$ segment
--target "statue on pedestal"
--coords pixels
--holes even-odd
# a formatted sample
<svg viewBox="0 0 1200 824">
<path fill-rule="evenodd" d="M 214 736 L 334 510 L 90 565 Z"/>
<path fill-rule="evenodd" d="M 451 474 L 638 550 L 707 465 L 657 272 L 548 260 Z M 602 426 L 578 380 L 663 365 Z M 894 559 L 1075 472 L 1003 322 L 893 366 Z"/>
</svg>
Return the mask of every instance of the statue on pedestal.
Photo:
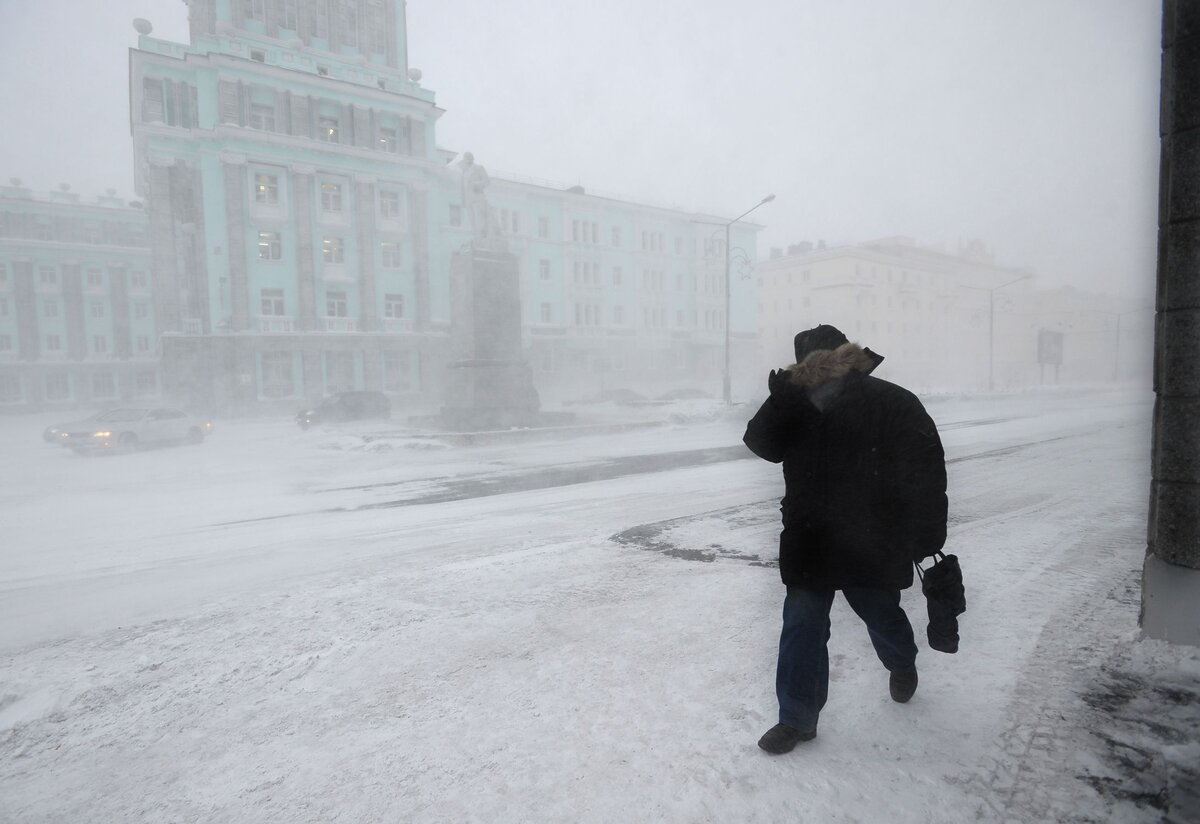
<svg viewBox="0 0 1200 824">
<path fill-rule="evenodd" d="M 462 169 L 462 199 L 474 240 L 494 241 L 500 237 L 499 227 L 487 199 L 486 190 L 490 184 L 490 178 L 485 168 L 475 162 L 473 154 L 467 151 L 460 164 Z"/>
</svg>

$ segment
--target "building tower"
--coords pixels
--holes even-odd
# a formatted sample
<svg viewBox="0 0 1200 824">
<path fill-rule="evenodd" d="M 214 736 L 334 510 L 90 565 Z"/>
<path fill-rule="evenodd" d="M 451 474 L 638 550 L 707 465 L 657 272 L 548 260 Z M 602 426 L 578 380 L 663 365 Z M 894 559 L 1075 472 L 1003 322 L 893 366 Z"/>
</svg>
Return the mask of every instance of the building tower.
<svg viewBox="0 0 1200 824">
<path fill-rule="evenodd" d="M 408 65 L 403 2 L 386 0 L 190 0 L 190 44 L 184 45 L 154 39 L 148 21 L 134 21 L 140 36 L 129 63 L 136 188 L 145 199 L 150 221 L 155 313 L 162 332 L 164 392 L 205 408 L 238 409 L 263 401 L 303 398 L 364 385 L 400 393 L 419 390 L 422 373 L 438 355 L 429 338 L 433 316 L 445 317 L 447 297 L 430 284 L 429 200 L 444 191 L 445 160 L 435 152 L 435 124 L 441 112 Z"/>
</svg>

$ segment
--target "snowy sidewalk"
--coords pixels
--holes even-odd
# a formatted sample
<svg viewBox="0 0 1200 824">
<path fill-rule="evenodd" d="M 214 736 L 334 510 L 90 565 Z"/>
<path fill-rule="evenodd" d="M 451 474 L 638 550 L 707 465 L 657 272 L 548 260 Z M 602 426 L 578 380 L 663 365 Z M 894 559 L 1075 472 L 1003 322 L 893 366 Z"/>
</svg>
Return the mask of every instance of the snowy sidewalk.
<svg viewBox="0 0 1200 824">
<path fill-rule="evenodd" d="M 231 427 L 196 452 L 151 452 L 122 461 L 79 461 L 38 450 L 22 482 L 0 487 L 2 515 L 28 528 L 8 550 L 0 602 L 22 592 L 30 615 L 87 614 L 95 628 L 50 636 L 40 625 L 0 654 L 0 822 L 596 822 L 1012 822 L 1195 822 L 1200 704 L 1200 653 L 1137 639 L 1138 576 L 1145 544 L 1146 408 L 1097 412 L 942 408 L 951 474 L 951 550 L 962 557 L 970 601 L 959 655 L 930 652 L 920 638 L 921 687 L 910 704 L 895 705 L 862 626 L 839 599 L 834 608 L 830 696 L 817 739 L 785 757 L 767 757 L 754 743 L 774 719 L 773 672 L 782 590 L 774 564 L 779 468 L 750 459 L 690 466 L 441 503 L 354 511 L 354 505 L 459 474 L 478 477 L 552 463 L 565 447 L 579 461 L 642 453 L 637 442 L 548 444 L 545 452 L 329 450 L 311 437 Z M 107 510 L 150 476 L 162 524 L 123 525 Z M 45 498 L 71 512 L 96 496 L 106 490 L 92 516 L 105 527 L 103 544 L 67 524 L 40 527 Z M 662 452 L 730 444 L 729 432 L 681 429 L 646 436 Z M 903 603 L 923 637 L 925 603 L 910 589 Z M 238 518 L 285 513 L 287 518 L 208 526 Z M 154 617 L 127 620 L 130 598 Z"/>
</svg>

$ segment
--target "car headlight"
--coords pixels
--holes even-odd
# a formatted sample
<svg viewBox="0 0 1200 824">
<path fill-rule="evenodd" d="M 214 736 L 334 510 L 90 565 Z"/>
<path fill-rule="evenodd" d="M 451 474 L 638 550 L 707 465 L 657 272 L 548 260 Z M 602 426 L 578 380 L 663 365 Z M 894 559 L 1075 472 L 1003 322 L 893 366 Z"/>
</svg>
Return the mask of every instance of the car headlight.
<svg viewBox="0 0 1200 824">
<path fill-rule="evenodd" d="M 109 431 L 98 431 L 93 433 L 93 437 L 104 438 L 111 437 L 112 433 Z"/>
</svg>

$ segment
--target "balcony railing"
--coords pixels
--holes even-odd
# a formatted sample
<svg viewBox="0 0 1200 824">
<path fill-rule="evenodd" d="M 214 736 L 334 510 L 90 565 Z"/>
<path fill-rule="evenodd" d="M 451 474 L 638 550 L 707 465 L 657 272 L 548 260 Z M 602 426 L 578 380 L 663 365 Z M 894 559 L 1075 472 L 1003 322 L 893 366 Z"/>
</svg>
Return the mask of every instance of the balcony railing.
<svg viewBox="0 0 1200 824">
<path fill-rule="evenodd" d="M 338 332 L 342 333 L 358 331 L 358 322 L 354 319 L 342 317 L 325 317 L 321 319 L 323 330 L 327 332 Z"/>
<path fill-rule="evenodd" d="M 184 334 L 193 335 L 200 335 L 203 331 L 203 325 L 201 319 L 197 318 L 184 318 L 182 321 L 182 330 Z"/>
<path fill-rule="evenodd" d="M 257 317 L 258 328 L 260 332 L 267 333 L 289 333 L 294 331 L 294 326 L 293 319 L 289 317 L 277 316 L 263 316 L 261 315 Z"/>
<path fill-rule="evenodd" d="M 384 318 L 382 321 L 382 328 L 384 332 L 391 333 L 401 333 L 413 331 L 413 324 L 411 319 L 401 318 Z"/>
</svg>

